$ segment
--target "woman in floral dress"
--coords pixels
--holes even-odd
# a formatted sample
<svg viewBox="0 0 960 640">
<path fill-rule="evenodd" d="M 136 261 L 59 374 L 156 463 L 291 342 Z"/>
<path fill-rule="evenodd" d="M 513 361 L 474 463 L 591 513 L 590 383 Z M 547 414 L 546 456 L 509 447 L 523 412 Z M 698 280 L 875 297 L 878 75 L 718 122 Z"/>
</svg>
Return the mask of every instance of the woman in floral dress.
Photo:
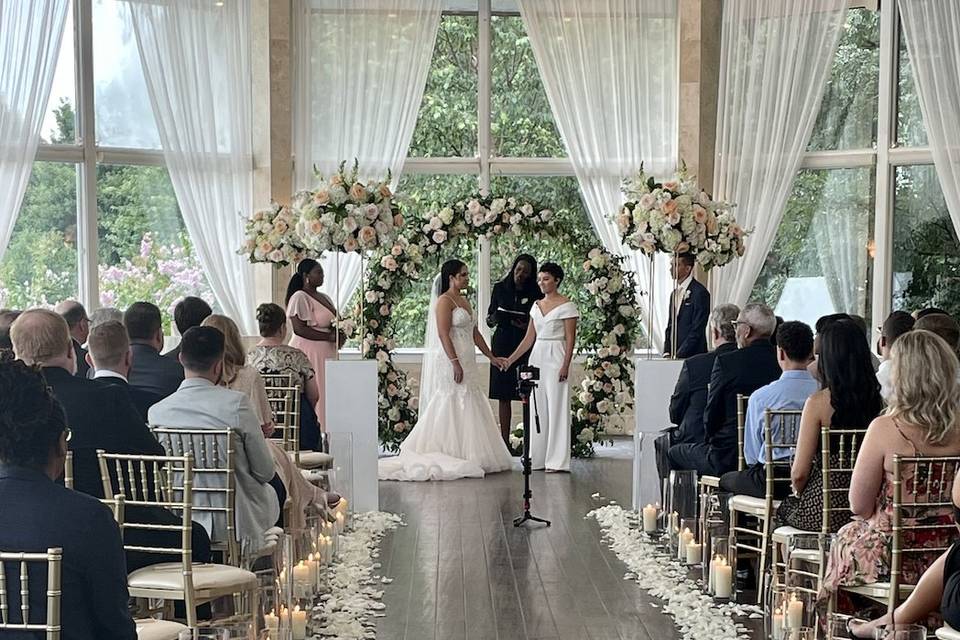
<svg viewBox="0 0 960 640">
<path fill-rule="evenodd" d="M 820 598 L 825 600 L 840 587 L 867 584 L 883 580 L 889 575 L 892 520 L 893 456 L 960 456 L 960 386 L 956 380 L 960 366 L 954 352 L 941 338 L 927 331 L 917 330 L 903 335 L 894 345 L 891 355 L 891 368 L 894 393 L 886 412 L 871 423 L 861 446 L 851 480 L 849 495 L 853 521 L 841 528 L 831 548 Z M 923 572 L 936 558 L 937 551 L 927 554 L 905 554 L 901 571 L 902 583 L 915 584 Z M 913 547 L 927 543 L 932 547 L 947 547 L 954 536 L 934 531 L 933 536 L 940 539 L 920 539 L 918 535 L 931 537 L 931 533 L 907 532 L 906 544 Z M 903 490 L 924 492 L 927 486 L 926 478 L 906 478 Z M 931 516 L 938 524 L 952 522 L 952 512 L 946 507 L 941 514 Z"/>
</svg>

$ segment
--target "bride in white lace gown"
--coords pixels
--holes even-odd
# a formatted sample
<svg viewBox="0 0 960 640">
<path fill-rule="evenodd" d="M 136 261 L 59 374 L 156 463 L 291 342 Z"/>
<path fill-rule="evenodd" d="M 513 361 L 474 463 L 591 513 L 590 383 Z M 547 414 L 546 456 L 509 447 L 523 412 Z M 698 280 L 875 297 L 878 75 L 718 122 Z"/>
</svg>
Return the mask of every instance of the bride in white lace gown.
<svg viewBox="0 0 960 640">
<path fill-rule="evenodd" d="M 476 327 L 476 318 L 467 300 L 460 292 L 467 287 L 469 276 L 466 265 L 457 259 L 445 262 L 434 285 L 429 314 L 421 382 L 418 422 L 403 442 L 398 456 L 383 458 L 379 461 L 379 479 L 384 480 L 425 481 L 477 477 L 509 469 L 513 466 L 512 458 L 504 443 L 488 400 L 481 388 L 483 378 L 475 361 L 474 346 L 478 347 L 494 364 L 503 365 L 503 359 L 494 356 Z"/>
</svg>

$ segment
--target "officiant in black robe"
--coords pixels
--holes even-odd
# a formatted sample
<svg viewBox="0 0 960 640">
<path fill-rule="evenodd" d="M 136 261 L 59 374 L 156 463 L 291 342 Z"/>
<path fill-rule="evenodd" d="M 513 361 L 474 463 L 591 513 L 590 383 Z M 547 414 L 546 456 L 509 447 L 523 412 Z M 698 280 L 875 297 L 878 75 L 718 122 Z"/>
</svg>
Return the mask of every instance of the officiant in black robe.
<svg viewBox="0 0 960 640">
<path fill-rule="evenodd" d="M 530 255 L 522 254 L 515 259 L 509 272 L 494 285 L 487 315 L 487 325 L 494 330 L 490 346 L 495 356 L 509 357 L 521 343 L 526 333 L 533 304 L 544 297 L 536 283 L 537 261 Z M 509 449 L 509 437 L 512 419 L 511 401 L 520 400 L 517 391 L 517 367 L 527 363 L 528 353 L 506 371 L 502 371 L 494 365 L 490 365 L 489 398 L 499 400 L 499 417 L 502 436 Z"/>
</svg>

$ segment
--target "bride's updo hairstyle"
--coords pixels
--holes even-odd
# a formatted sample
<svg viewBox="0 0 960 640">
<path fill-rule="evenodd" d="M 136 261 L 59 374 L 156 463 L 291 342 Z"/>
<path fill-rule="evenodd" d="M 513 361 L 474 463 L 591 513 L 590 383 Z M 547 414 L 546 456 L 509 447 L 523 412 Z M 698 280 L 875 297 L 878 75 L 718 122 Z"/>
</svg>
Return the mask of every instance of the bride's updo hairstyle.
<svg viewBox="0 0 960 640">
<path fill-rule="evenodd" d="M 450 278 L 456 276 L 465 265 L 463 261 L 456 259 L 452 259 L 446 261 L 441 268 L 437 294 L 440 295 L 444 294 L 450 287 Z"/>
<path fill-rule="evenodd" d="M 539 272 L 549 274 L 557 281 L 558 287 L 564 278 L 564 271 L 558 264 L 551 262 L 545 262 L 540 267 Z"/>
</svg>

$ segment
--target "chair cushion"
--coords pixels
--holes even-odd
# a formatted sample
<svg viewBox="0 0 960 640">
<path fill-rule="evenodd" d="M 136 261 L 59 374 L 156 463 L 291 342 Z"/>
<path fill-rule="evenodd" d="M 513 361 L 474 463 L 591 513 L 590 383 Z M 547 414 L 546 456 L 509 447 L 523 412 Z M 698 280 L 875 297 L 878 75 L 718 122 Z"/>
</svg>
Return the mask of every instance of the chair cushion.
<svg viewBox="0 0 960 640">
<path fill-rule="evenodd" d="M 729 509 L 754 515 L 763 516 L 766 511 L 766 502 L 764 498 L 759 498 L 743 495 L 735 495 L 730 498 L 729 503 Z M 773 509 L 775 511 L 779 505 L 779 501 L 773 500 Z"/>
<path fill-rule="evenodd" d="M 792 537 L 804 535 L 818 535 L 818 532 L 803 530 L 788 526 L 781 526 L 772 532 L 772 541 L 779 543 L 785 543 Z"/>
<path fill-rule="evenodd" d="M 818 549 L 794 549 L 790 551 L 790 556 L 791 560 L 799 560 L 805 562 L 817 564 L 819 565 L 820 559 L 820 553 Z"/>
<path fill-rule="evenodd" d="M 960 640 L 960 632 L 945 624 L 944 626 L 936 630 L 935 634 L 938 639 L 942 640 Z"/>
<path fill-rule="evenodd" d="M 138 640 L 178 640 L 180 632 L 187 629 L 187 627 L 177 622 L 148 618 L 135 620 Z"/>
<path fill-rule="evenodd" d="M 864 585 L 854 586 L 840 586 L 841 590 L 861 595 L 874 600 L 887 600 L 891 586 L 889 582 L 877 582 Z M 908 595 L 913 591 L 914 585 L 906 585 L 900 585 L 901 597 Z"/>
<path fill-rule="evenodd" d="M 299 462 L 300 467 L 310 469 L 328 469 L 332 467 L 333 461 L 333 456 L 327 453 L 311 451 L 300 451 Z M 296 454 L 290 452 L 291 458 Z"/>
<path fill-rule="evenodd" d="M 256 575 L 248 571 L 227 565 L 194 563 L 193 568 L 193 583 L 196 590 L 231 588 L 244 588 L 251 583 L 257 583 Z M 182 564 L 178 562 L 170 562 L 153 565 L 136 570 L 128 576 L 128 586 L 132 589 L 149 589 L 182 590 L 184 586 L 182 572 Z"/>
</svg>

